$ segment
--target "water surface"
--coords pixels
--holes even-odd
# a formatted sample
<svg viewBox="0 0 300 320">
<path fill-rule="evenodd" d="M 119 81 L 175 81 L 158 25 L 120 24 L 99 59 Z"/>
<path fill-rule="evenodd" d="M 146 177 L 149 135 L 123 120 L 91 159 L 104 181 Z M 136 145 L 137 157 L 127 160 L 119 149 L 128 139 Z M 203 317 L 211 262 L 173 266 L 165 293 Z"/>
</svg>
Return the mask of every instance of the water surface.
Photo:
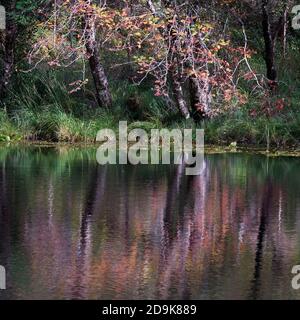
<svg viewBox="0 0 300 320">
<path fill-rule="evenodd" d="M 99 166 L 96 162 L 95 150 L 57 147 L 4 147 L 0 148 L 0 264 L 7 268 L 7 291 L 0 291 L 1 299 L 236 299 L 300 299 L 300 291 L 291 289 L 292 266 L 300 263 L 300 158 L 268 158 L 264 156 L 244 154 L 222 154 L 205 156 L 206 168 L 204 174 L 196 177 L 186 176 L 183 166 L 123 166 Z"/>
</svg>

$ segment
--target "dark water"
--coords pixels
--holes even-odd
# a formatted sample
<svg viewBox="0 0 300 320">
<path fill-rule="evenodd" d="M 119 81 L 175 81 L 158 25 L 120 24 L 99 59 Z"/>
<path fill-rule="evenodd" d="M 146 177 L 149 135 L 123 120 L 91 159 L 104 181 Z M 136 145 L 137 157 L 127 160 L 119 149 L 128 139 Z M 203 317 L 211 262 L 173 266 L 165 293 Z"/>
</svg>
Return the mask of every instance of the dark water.
<svg viewBox="0 0 300 320">
<path fill-rule="evenodd" d="M 141 298 L 176 299 L 233 299 L 300 298 L 300 291 L 291 289 L 292 266 L 300 263 L 300 158 L 268 158 L 263 156 L 240 154 L 207 155 L 205 175 L 195 177 L 188 177 L 181 166 L 97 166 L 95 159 L 95 150 L 66 149 L 62 148 L 11 147 L 0 149 L 0 264 L 7 268 L 7 291 L 0 291 L 0 298 L 19 299 L 66 299 L 75 298 L 108 299 L 137 299 Z"/>
</svg>

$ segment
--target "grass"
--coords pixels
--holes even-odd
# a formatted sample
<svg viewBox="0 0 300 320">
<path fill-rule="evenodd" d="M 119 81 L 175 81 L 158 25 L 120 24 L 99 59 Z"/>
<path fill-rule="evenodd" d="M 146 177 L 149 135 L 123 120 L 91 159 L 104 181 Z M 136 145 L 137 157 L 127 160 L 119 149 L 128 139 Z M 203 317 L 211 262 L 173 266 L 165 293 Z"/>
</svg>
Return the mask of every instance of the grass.
<svg viewBox="0 0 300 320">
<path fill-rule="evenodd" d="M 273 118 L 261 117 L 254 119 L 247 116 L 241 117 L 231 117 L 227 118 L 223 117 L 212 120 L 204 125 L 205 131 L 205 137 L 208 142 L 214 144 L 228 144 L 232 142 L 236 142 L 241 145 L 250 145 L 267 147 L 268 145 L 273 148 L 285 148 L 290 147 L 297 148 L 299 147 L 300 127 L 300 118 L 298 114 L 293 117 L 287 118 L 275 117 Z"/>
<path fill-rule="evenodd" d="M 81 119 L 71 113 L 67 113 L 59 108 L 42 112 L 25 109 L 9 115 L 6 111 L 1 110 L 0 115 L 1 126 L 0 133 L 0 141 L 18 141 L 22 139 L 61 142 L 94 142 L 97 134 L 98 130 L 105 128 L 111 128 L 117 131 L 119 120 L 127 120 L 129 123 L 129 130 L 136 128 L 141 128 L 149 132 L 153 128 L 160 128 L 165 127 L 170 128 L 188 128 L 195 127 L 193 123 L 188 124 L 183 121 L 177 121 L 169 123 L 163 119 L 155 119 L 151 118 L 146 121 L 134 121 L 129 118 L 121 117 L 115 113 L 107 111 L 97 111 L 93 116 Z M 221 116 L 210 120 L 196 126 L 205 129 L 205 137 L 206 143 L 220 145 L 228 145 L 233 142 L 237 142 L 240 145 L 246 145 L 267 146 L 268 142 L 273 147 L 279 148 L 294 147 L 299 147 L 300 127 L 300 115 L 296 112 L 292 112 L 284 117 L 276 117 L 272 118 L 260 117 L 254 119 L 244 114 L 240 115 L 234 114 L 230 116 Z"/>
<path fill-rule="evenodd" d="M 130 128 L 142 128 L 149 132 L 153 128 L 189 128 L 193 127 L 204 128 L 206 143 L 220 145 L 228 145 L 235 141 L 240 145 L 270 146 L 276 148 L 299 148 L 300 134 L 300 114 L 299 110 L 300 92 L 299 88 L 300 70 L 297 60 L 297 56 L 293 51 L 286 57 L 285 65 L 289 66 L 294 72 L 289 74 L 280 69 L 280 91 L 275 98 L 284 97 L 288 100 L 288 108 L 271 117 L 262 115 L 254 117 L 250 115 L 250 110 L 261 108 L 262 102 L 261 97 L 252 95 L 246 86 L 241 88 L 249 98 L 248 104 L 233 111 L 196 125 L 191 121 L 186 121 L 167 107 L 161 98 L 154 97 L 152 90 L 147 84 L 139 87 L 124 81 L 116 81 L 111 83 L 111 88 L 113 99 L 113 108 L 109 110 L 100 109 L 95 106 L 93 91 L 90 82 L 84 89 L 83 95 L 81 91 L 70 95 L 68 84 L 73 79 L 65 79 L 65 72 L 40 71 L 36 74 L 24 75 L 15 80 L 15 89 L 10 93 L 9 97 L 0 113 L 0 142 L 26 140 L 37 140 L 59 142 L 94 142 L 99 129 L 107 128 L 118 129 L 119 120 L 127 120 Z M 263 72 L 262 67 L 263 61 L 253 58 L 253 67 L 257 70 Z"/>
<path fill-rule="evenodd" d="M 19 84 L 16 89 L 10 93 L 9 100 L 5 102 L 5 108 L 0 112 L 1 120 L 0 140 L 4 141 L 24 139 L 29 140 L 38 140 L 60 142 L 93 142 L 99 130 L 106 128 L 118 129 L 119 121 L 126 120 L 131 123 L 139 121 L 139 125 L 147 130 L 151 127 L 158 127 L 162 126 L 161 120 L 166 118 L 169 113 L 159 98 L 154 98 L 152 92 L 147 88 L 141 89 L 125 81 L 112 83 L 112 91 L 114 106 L 110 111 L 95 107 L 94 98 L 91 93 L 94 88 L 84 87 L 84 94 L 70 94 L 68 87 L 58 74 L 47 72 L 41 72 L 37 75 L 25 76 L 15 81 Z"/>
</svg>

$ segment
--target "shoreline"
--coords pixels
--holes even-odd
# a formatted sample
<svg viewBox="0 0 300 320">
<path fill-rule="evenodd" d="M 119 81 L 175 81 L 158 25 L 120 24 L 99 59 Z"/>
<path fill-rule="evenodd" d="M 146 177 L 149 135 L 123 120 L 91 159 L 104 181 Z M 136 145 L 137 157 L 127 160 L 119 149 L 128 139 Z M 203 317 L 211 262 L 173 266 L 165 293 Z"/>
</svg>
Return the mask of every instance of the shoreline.
<svg viewBox="0 0 300 320">
<path fill-rule="evenodd" d="M 206 144 L 204 147 L 204 154 L 211 154 L 234 153 L 238 153 L 257 154 L 264 155 L 270 157 L 300 157 L 300 148 L 272 148 L 268 151 L 264 147 L 257 145 L 242 145 L 234 147 L 230 146 L 222 145 Z M 61 147 L 74 148 L 95 148 L 101 144 L 97 142 L 61 142 L 43 141 L 39 140 L 31 141 L 22 140 L 18 141 L 0 142 L 0 147 L 13 145 L 16 146 L 34 147 L 51 148 Z"/>
</svg>

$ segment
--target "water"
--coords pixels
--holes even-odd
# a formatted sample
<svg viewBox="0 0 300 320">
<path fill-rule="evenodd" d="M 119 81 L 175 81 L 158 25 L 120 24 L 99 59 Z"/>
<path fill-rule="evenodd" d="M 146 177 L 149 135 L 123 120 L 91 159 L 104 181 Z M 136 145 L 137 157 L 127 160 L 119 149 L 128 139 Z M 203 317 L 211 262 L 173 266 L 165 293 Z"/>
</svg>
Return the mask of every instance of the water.
<svg viewBox="0 0 300 320">
<path fill-rule="evenodd" d="M 7 291 L 0 290 L 0 298 L 5 299 L 234 299 L 300 299 L 300 292 L 291 288 L 291 268 L 300 262 L 300 158 L 268 158 L 263 156 L 246 154 L 223 154 L 206 156 L 205 174 L 197 177 L 188 177 L 181 166 L 97 166 L 94 149 L 46 148 L 33 147 L 1 147 L 0 152 L 0 264 L 5 266 L 7 271 Z"/>
</svg>

